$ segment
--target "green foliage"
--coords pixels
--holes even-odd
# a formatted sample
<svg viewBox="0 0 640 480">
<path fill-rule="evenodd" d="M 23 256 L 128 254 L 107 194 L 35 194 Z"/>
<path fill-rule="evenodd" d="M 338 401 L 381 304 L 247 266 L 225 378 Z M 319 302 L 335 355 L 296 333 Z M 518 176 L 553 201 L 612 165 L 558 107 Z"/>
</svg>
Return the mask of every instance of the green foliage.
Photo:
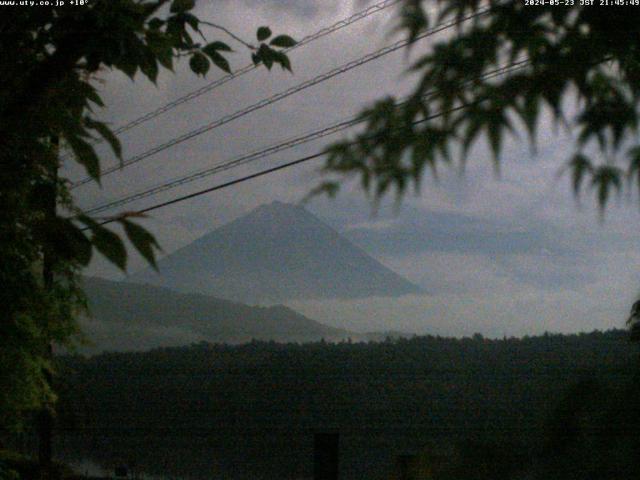
<svg viewBox="0 0 640 480">
<path fill-rule="evenodd" d="M 290 48 L 296 45 L 297 42 L 291 37 L 287 35 L 280 35 L 270 40 L 269 44 L 276 47 L 286 48 Z"/>
<path fill-rule="evenodd" d="M 160 247 L 156 240 L 147 230 L 123 217 L 120 221 L 124 228 L 127 236 L 130 241 L 148 263 L 157 269 L 157 266 L 155 258 L 155 249 L 160 249 Z"/>
<path fill-rule="evenodd" d="M 198 75 L 205 76 L 208 71 L 210 67 L 210 63 L 205 55 L 197 51 L 190 59 L 190 67 L 192 71 Z"/>
<path fill-rule="evenodd" d="M 33 459 L 9 450 L 0 450 L 0 480 L 36 480 L 41 478 L 38 462 Z M 79 478 L 69 467 L 55 461 L 52 466 L 52 479 L 56 479 L 61 480 L 65 478 Z"/>
<path fill-rule="evenodd" d="M 445 0 L 440 1 L 440 13 L 434 20 L 426 8 L 431 4 L 422 0 L 404 0 L 399 26 L 413 43 L 424 32 L 435 24 L 473 17 L 457 27 L 455 34 L 445 38 L 415 60 L 410 71 L 420 76 L 408 102 L 400 103 L 394 98 L 382 100 L 363 112 L 367 127 L 362 133 L 333 147 L 326 163 L 326 172 L 359 176 L 365 189 L 380 198 L 394 189 L 399 197 L 403 195 L 410 181 L 418 188 L 425 166 L 435 172 L 437 164 L 449 163 L 448 149 L 453 145 L 461 146 L 461 165 L 466 162 L 473 144 L 479 137 L 487 140 L 498 167 L 505 138 L 519 129 L 526 131 L 535 147 L 541 114 L 548 109 L 556 122 L 567 123 L 575 132 L 574 154 L 567 164 L 577 195 L 586 180 L 593 190 L 600 208 L 605 208 L 613 192 L 627 187 L 640 186 L 637 137 L 640 100 L 640 40 L 634 27 L 640 20 L 640 10 L 630 7 L 608 10 L 605 15 L 600 9 L 575 3 L 573 7 L 530 6 L 521 1 L 490 0 L 488 12 L 486 2 Z M 499 78 L 487 75 L 495 69 L 525 60 L 527 67 Z"/>
<path fill-rule="evenodd" d="M 640 301 L 638 301 L 633 304 L 627 324 L 630 328 L 630 333 L 632 341 L 640 342 Z"/>
<path fill-rule="evenodd" d="M 186 57 L 193 73 L 205 76 L 212 65 L 225 72 L 232 71 L 225 55 L 233 50 L 223 41 L 207 41 L 205 28 L 223 33 L 244 44 L 229 31 L 213 23 L 202 21 L 193 14 L 195 0 L 94 0 L 80 8 L 61 7 L 4 9 L 0 18 L 0 221 L 0 280 L 3 309 L 0 318 L 0 415 L 0 427 L 19 427 L 21 414 L 50 403 L 55 398 L 43 376 L 50 369 L 48 347 L 50 343 L 68 344 L 79 335 L 74 318 L 84 307 L 84 299 L 77 283 L 78 270 L 89 263 L 95 250 L 124 271 L 127 264 L 127 251 L 123 239 L 105 223 L 119 223 L 132 246 L 154 267 L 159 246 L 153 235 L 134 221 L 135 215 L 123 214 L 104 219 L 90 219 L 75 206 L 69 192 L 69 181 L 57 178 L 59 165 L 58 144 L 66 147 L 70 153 L 64 160 L 81 164 L 92 179 L 100 181 L 101 161 L 93 146 L 100 139 L 105 140 L 118 158 L 122 158 L 121 144 L 109 126 L 97 119 L 94 110 L 105 105 L 95 86 L 97 78 L 106 70 L 120 71 L 132 78 L 144 77 L 155 83 L 162 69 L 173 70 L 176 59 Z M 269 49 L 260 54 L 290 70 L 288 56 L 279 50 Z M 270 30 L 262 26 L 257 37 L 270 36 Z M 51 271 L 50 281 L 42 282 L 43 270 Z M 204 47 L 193 39 L 197 37 L 205 40 Z M 284 44 L 292 44 L 288 36 Z"/>
<path fill-rule="evenodd" d="M 274 63 L 280 65 L 282 69 L 292 72 L 291 62 L 285 52 L 285 50 L 296 45 L 297 42 L 291 37 L 287 35 L 278 35 L 272 39 L 269 43 L 261 43 L 252 55 L 252 59 L 255 65 L 263 63 L 267 69 L 271 69 Z M 272 34 L 271 30 L 267 27 L 260 27 L 257 32 L 257 37 L 258 41 L 263 42 L 269 39 Z M 276 49 L 271 47 L 278 47 Z"/>
<path fill-rule="evenodd" d="M 231 51 L 231 48 L 226 44 L 222 42 L 217 41 L 209 44 L 205 46 L 202 50 L 211 60 L 217 67 L 223 70 L 228 73 L 232 72 L 230 66 L 228 62 L 220 52 L 221 51 Z"/>
<path fill-rule="evenodd" d="M 269 27 L 263 26 L 258 28 L 256 36 L 258 41 L 262 42 L 263 41 L 269 38 L 272 34 L 272 33 Z"/>
<path fill-rule="evenodd" d="M 43 372 L 53 372 L 53 367 L 47 354 L 47 345 L 51 342 L 70 346 L 70 342 L 80 334 L 74 317 L 84 309 L 84 297 L 75 281 L 76 270 L 60 263 L 54 270 L 56 281 L 49 289 L 33 277 L 41 271 L 41 266 L 25 260 L 22 272 L 12 271 L 4 264 L 0 277 L 3 287 L 3 310 L 0 331 L 3 341 L 0 351 L 0 424 L 5 428 L 21 428 L 22 413 L 38 408 L 43 404 L 51 404 L 56 398 L 43 376 Z M 13 254 L 3 250 L 2 259 L 12 261 L 12 268 L 22 263 Z"/>
<path fill-rule="evenodd" d="M 190 10 L 194 8 L 195 4 L 195 0 L 173 0 L 170 11 L 173 13 L 182 13 Z"/>
</svg>

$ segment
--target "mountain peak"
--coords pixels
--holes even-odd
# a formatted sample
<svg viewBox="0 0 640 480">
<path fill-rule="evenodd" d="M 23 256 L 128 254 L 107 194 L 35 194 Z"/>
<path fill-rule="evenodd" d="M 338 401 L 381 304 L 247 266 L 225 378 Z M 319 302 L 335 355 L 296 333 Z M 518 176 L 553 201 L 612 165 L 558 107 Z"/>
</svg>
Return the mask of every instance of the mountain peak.
<svg viewBox="0 0 640 480">
<path fill-rule="evenodd" d="M 330 298 L 359 298 L 371 296 L 393 296 L 422 292 L 419 288 L 379 263 L 301 206 L 276 201 L 260 206 L 243 216 L 215 230 L 159 261 L 160 276 L 149 270 L 134 276 L 133 280 L 162 285 L 178 291 L 203 293 L 242 302 L 274 304 L 293 299 Z"/>
<path fill-rule="evenodd" d="M 276 200 L 270 203 L 260 205 L 248 213 L 245 217 L 248 217 L 252 215 L 284 215 L 288 214 L 311 215 L 305 208 L 299 205 L 284 202 Z"/>
<path fill-rule="evenodd" d="M 253 211 L 269 211 L 273 210 L 274 211 L 281 210 L 298 208 L 298 206 L 294 204 L 284 202 L 277 200 L 275 200 L 269 203 L 263 204 L 255 208 Z"/>
</svg>

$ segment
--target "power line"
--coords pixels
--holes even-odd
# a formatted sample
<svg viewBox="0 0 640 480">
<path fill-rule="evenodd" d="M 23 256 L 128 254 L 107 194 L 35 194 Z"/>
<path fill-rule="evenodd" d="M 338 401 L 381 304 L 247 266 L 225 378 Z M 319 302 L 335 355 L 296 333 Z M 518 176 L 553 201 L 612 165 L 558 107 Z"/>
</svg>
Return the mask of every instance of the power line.
<svg viewBox="0 0 640 480">
<path fill-rule="evenodd" d="M 433 35 L 458 25 L 468 20 L 488 13 L 492 7 L 487 7 L 474 13 L 437 26 L 423 33 L 413 40 L 405 39 L 366 55 L 288 89 L 245 108 L 228 115 L 157 146 L 107 169 L 102 173 L 102 177 L 120 170 L 125 167 L 132 165 L 174 146 L 240 118 L 299 92 L 323 82 L 360 66 L 403 48 L 413 42 Z M 87 177 L 72 184 L 71 190 L 92 181 L 92 177 Z"/>
<path fill-rule="evenodd" d="M 236 71 L 228 74 L 196 90 L 192 91 L 185 95 L 129 122 L 115 129 L 113 134 L 120 134 L 161 115 L 180 105 L 196 98 L 221 86 L 232 80 L 241 76 L 255 69 L 259 66 L 252 63 Z M 282 50 L 287 53 L 308 44 L 368 17 L 400 2 L 402 0 L 386 0 L 367 8 L 318 31 L 301 39 L 297 44 L 292 47 Z"/>
<path fill-rule="evenodd" d="M 275 167 L 271 167 L 267 169 L 207 188 L 144 208 L 135 212 L 137 214 L 143 214 L 175 204 L 180 203 L 186 200 L 219 190 L 263 176 L 300 164 L 319 158 L 330 152 L 326 149 L 319 152 L 283 164 Z M 466 108 L 481 101 L 463 104 L 445 111 L 439 112 L 416 121 L 411 124 L 416 125 Z M 109 218 L 99 223 L 103 225 L 115 222 L 118 218 Z M 82 231 L 89 230 L 86 226 L 80 230 Z M 355 145 L 355 142 L 350 143 Z"/>
<path fill-rule="evenodd" d="M 303 163 L 319 158 L 330 152 L 328 150 L 324 150 L 278 166 L 269 168 L 237 179 L 220 184 L 189 194 L 167 201 L 150 206 L 135 212 L 138 214 L 143 214 L 193 198 L 219 190 L 281 170 Z M 483 98 L 474 102 L 466 103 L 434 114 L 413 122 L 411 125 L 417 125 L 464 109 L 476 104 L 481 103 Z M 117 218 L 110 218 L 100 223 L 103 225 L 117 221 Z M 353 141 L 347 144 L 353 145 L 357 142 Z M 518 68 L 523 68 L 528 65 L 522 65 Z M 527 64 L 531 63 L 527 60 L 523 60 Z M 87 227 L 80 230 L 87 230 Z"/>
<path fill-rule="evenodd" d="M 210 92 L 234 79 L 242 76 L 256 69 L 260 66 L 252 63 L 246 65 L 240 69 L 230 73 L 182 96 L 125 124 L 120 126 L 113 130 L 114 135 L 118 135 L 132 129 L 206 93 Z M 321 29 L 314 33 L 304 37 L 292 47 L 283 49 L 283 52 L 288 53 L 296 49 L 313 42 L 349 26 L 374 14 L 384 10 L 400 2 L 402 0 L 385 0 L 358 12 L 327 27 Z M 96 144 L 102 143 L 102 139 L 96 139 L 91 143 Z M 67 158 L 70 154 L 62 155 L 62 159 Z"/>
<path fill-rule="evenodd" d="M 120 199 L 89 208 L 85 213 L 89 215 L 95 214 L 142 199 L 221 172 L 262 159 L 273 154 L 290 149 L 317 139 L 338 133 L 365 121 L 367 117 L 356 116 L 323 128 L 279 143 L 266 148 L 213 166 L 163 183 Z M 525 59 L 497 68 L 469 81 L 486 80 L 512 72 L 528 66 L 530 62 Z M 436 92 L 432 92 L 425 95 L 427 98 Z"/>
<path fill-rule="evenodd" d="M 263 176 L 303 163 L 319 158 L 330 152 L 326 149 L 321 151 L 278 166 L 269 168 L 243 177 L 207 188 L 163 202 L 136 211 L 136 214 L 143 214 L 178 203 L 209 193 L 219 190 Z M 441 111 L 421 119 L 414 121 L 411 125 L 417 125 L 464 109 L 482 102 L 483 98 L 474 102 L 466 103 L 451 108 L 445 111 Z M 516 64 L 520 64 L 518 69 L 526 67 L 531 62 L 528 60 L 521 60 Z M 109 218 L 99 223 L 102 225 L 108 224 L 117 221 L 117 218 Z M 496 71 L 490 73 L 491 77 L 499 75 Z M 90 227 L 83 227 L 80 231 L 86 231 Z M 357 141 L 347 143 L 351 145 L 355 144 Z M 471 83 L 477 79 L 472 79 Z M 504 69 L 511 66 L 505 66 Z"/>
<path fill-rule="evenodd" d="M 91 215 L 144 198 L 175 188 L 181 185 L 193 182 L 202 178 L 264 158 L 268 156 L 309 142 L 336 133 L 361 122 L 350 119 L 314 132 L 268 147 L 265 149 L 242 156 L 233 160 L 216 165 L 210 168 L 202 170 L 166 183 L 161 184 L 144 191 L 129 196 L 122 199 L 113 201 L 108 203 L 90 208 L 85 213 Z"/>
</svg>

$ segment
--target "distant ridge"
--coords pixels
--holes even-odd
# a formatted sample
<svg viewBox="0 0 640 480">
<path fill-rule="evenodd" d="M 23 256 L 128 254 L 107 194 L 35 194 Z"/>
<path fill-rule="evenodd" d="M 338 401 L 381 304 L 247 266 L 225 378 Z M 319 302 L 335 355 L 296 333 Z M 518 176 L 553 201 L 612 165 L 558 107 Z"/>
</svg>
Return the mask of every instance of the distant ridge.
<svg viewBox="0 0 640 480">
<path fill-rule="evenodd" d="M 243 343 L 255 340 L 286 342 L 302 342 L 317 341 L 323 338 L 329 341 L 343 340 L 354 334 L 345 330 L 331 327 L 310 319 L 285 306 L 254 307 L 199 294 L 183 294 L 159 287 L 112 281 L 96 278 L 84 278 L 83 283 L 92 316 L 81 320 L 82 329 L 93 344 L 89 351 L 112 351 L 141 350 L 158 347 L 181 346 L 204 341 L 212 343 Z"/>
<path fill-rule="evenodd" d="M 242 217 L 215 230 L 159 261 L 160 275 L 149 269 L 132 276 L 132 281 L 163 286 L 182 292 L 195 292 L 252 304 L 273 304 L 295 299 L 323 299 L 330 298 L 347 299 L 380 296 L 396 297 L 406 294 L 423 292 L 420 288 L 381 264 L 302 207 L 276 201 L 259 207 Z"/>
</svg>

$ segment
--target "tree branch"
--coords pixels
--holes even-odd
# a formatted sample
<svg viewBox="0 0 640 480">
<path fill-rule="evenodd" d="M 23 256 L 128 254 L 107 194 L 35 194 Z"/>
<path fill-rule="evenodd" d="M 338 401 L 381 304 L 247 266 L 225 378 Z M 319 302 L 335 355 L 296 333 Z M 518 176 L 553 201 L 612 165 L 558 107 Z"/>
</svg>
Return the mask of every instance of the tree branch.
<svg viewBox="0 0 640 480">
<path fill-rule="evenodd" d="M 255 46 L 245 41 L 236 35 L 226 28 L 220 25 L 213 23 L 201 20 L 200 23 L 208 26 L 222 31 L 243 45 L 251 50 L 256 50 Z"/>
</svg>

